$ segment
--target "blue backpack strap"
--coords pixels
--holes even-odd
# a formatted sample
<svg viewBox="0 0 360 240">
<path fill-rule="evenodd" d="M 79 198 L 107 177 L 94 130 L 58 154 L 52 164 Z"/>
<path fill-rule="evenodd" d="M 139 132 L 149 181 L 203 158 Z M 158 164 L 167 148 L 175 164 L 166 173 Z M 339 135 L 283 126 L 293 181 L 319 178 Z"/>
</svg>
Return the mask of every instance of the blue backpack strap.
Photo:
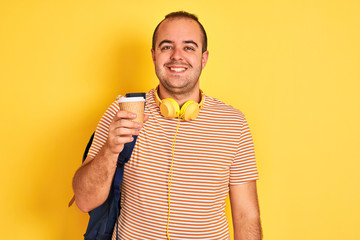
<svg viewBox="0 0 360 240">
<path fill-rule="evenodd" d="M 114 192 L 114 200 L 119 203 L 116 206 L 117 208 L 115 212 L 117 213 L 116 218 L 116 239 L 118 239 L 118 220 L 120 212 L 120 201 L 121 195 L 120 186 L 122 182 L 124 170 L 124 167 L 125 163 L 129 161 L 137 139 L 136 135 L 133 136 L 134 140 L 133 141 L 125 144 L 123 149 L 121 153 L 119 154 L 117 163 L 117 167 L 116 169 L 112 187 Z"/>
<path fill-rule="evenodd" d="M 133 136 L 134 140 L 131 142 L 125 144 L 123 149 L 120 153 L 118 157 L 117 166 L 113 183 L 114 190 L 115 196 L 114 196 L 116 200 L 120 200 L 120 186 L 122 181 L 124 168 L 125 163 L 130 159 L 133 149 L 135 145 L 136 139 L 137 141 L 137 136 Z"/>
<path fill-rule="evenodd" d="M 134 140 L 130 143 L 126 143 L 121 153 L 119 154 L 117 162 L 117 167 L 115 171 L 113 182 L 107 199 L 103 204 L 89 212 L 90 217 L 87 229 L 84 235 L 85 240 L 111 240 L 112 234 L 116 223 L 116 239 L 118 239 L 118 220 L 120 212 L 120 203 L 121 195 L 120 186 L 123 178 L 124 170 L 124 165 L 130 158 L 138 136 L 133 136 Z M 88 143 L 85 151 L 83 157 L 83 162 L 86 158 L 92 143 L 94 137 L 94 133 L 93 133 Z M 146 100 L 146 93 L 128 93 L 125 97 L 137 97 L 141 96 Z"/>
<path fill-rule="evenodd" d="M 120 186 L 123 178 L 124 168 L 125 163 L 130 159 L 135 143 L 138 137 L 133 135 L 134 139 L 131 143 L 126 143 L 121 153 L 119 154 L 117 162 L 117 167 L 115 171 L 113 182 L 107 199 L 103 204 L 89 212 L 90 217 L 86 232 L 84 235 L 84 240 L 111 240 L 112 234 L 116 224 L 116 239 L 118 239 L 118 220 L 120 212 L 120 203 L 121 195 Z M 93 133 L 88 143 L 83 156 L 83 162 L 86 158 L 92 143 L 94 137 L 94 133 Z"/>
</svg>

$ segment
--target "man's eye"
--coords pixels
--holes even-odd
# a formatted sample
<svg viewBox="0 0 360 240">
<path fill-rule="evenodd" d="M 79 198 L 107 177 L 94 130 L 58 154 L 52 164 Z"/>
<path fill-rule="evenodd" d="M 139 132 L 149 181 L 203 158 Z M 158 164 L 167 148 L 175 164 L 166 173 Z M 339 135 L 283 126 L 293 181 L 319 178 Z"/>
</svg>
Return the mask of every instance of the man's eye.
<svg viewBox="0 0 360 240">
<path fill-rule="evenodd" d="M 188 50 L 193 51 L 195 49 L 191 47 L 185 47 L 185 50 Z"/>
<path fill-rule="evenodd" d="M 162 50 L 168 50 L 172 48 L 169 46 L 165 46 L 160 49 Z"/>
</svg>

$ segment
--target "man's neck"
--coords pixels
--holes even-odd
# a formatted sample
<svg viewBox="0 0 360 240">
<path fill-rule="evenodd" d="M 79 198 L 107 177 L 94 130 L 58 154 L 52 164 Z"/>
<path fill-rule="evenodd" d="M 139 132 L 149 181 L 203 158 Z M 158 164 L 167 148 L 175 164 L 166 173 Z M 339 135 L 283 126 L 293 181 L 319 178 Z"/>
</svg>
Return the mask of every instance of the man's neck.
<svg viewBox="0 0 360 240">
<path fill-rule="evenodd" d="M 199 103 L 201 99 L 201 95 L 199 87 L 194 88 L 194 90 L 190 92 L 182 93 L 171 93 L 166 90 L 162 85 L 159 85 L 158 90 L 158 94 L 160 98 L 160 99 L 171 98 L 175 100 L 179 105 L 180 107 L 186 102 L 190 100 L 194 101 L 198 103 Z"/>
</svg>

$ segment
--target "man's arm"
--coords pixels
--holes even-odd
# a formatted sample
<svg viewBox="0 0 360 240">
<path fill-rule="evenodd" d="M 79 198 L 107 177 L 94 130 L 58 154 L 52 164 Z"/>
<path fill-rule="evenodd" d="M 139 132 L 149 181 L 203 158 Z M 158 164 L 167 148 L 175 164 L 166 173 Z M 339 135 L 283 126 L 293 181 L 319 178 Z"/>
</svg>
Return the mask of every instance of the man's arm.
<svg viewBox="0 0 360 240">
<path fill-rule="evenodd" d="M 262 240 L 262 232 L 261 228 L 259 208 L 257 194 L 256 185 L 256 181 L 252 181 L 243 184 L 230 186 L 230 200 L 232 212 L 233 225 L 234 231 L 234 240 Z"/>
<path fill-rule="evenodd" d="M 106 199 L 109 193 L 112 181 L 116 168 L 117 160 L 119 153 L 123 150 L 124 144 L 133 140 L 132 135 L 138 135 L 142 125 L 130 120 L 136 118 L 135 114 L 125 111 L 119 111 L 115 116 L 109 127 L 108 139 L 97 156 L 93 160 L 88 156 L 81 167 L 76 172 L 73 179 L 73 188 L 75 196 L 75 200 L 76 204 L 81 211 L 86 212 L 90 211 L 103 203 Z"/>
</svg>

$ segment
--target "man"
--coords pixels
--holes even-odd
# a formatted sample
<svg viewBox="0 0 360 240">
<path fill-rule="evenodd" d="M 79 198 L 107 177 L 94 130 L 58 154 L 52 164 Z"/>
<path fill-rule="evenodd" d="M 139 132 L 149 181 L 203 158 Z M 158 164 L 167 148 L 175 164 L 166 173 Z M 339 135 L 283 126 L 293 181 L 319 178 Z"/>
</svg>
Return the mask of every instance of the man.
<svg viewBox="0 0 360 240">
<path fill-rule="evenodd" d="M 202 93 L 199 86 L 199 78 L 208 58 L 206 33 L 196 16 L 185 12 L 176 12 L 168 15 L 155 29 L 153 37 L 152 57 L 159 82 L 159 88 L 150 90 L 146 97 L 145 121 L 143 125 L 130 121 L 136 117 L 133 113 L 120 110 L 116 101 L 111 105 L 100 121 L 89 154 L 84 163 L 75 173 L 73 184 L 77 205 L 81 211 L 87 212 L 102 204 L 107 198 L 114 173 L 118 154 L 122 151 L 124 144 L 133 140 L 132 135 L 139 135 L 130 161 L 126 164 L 122 188 L 121 211 L 119 222 L 118 232 L 121 239 L 229 239 L 228 225 L 225 213 L 225 200 L 229 190 L 232 211 L 235 240 L 245 240 L 261 239 L 261 230 L 256 185 L 257 175 L 252 138 L 244 115 L 236 109 Z M 179 117 L 175 118 L 161 115 L 159 107 L 169 98 L 180 106 L 196 103 L 195 115 L 191 121 L 185 116 L 188 109 L 182 109 Z"/>
</svg>

